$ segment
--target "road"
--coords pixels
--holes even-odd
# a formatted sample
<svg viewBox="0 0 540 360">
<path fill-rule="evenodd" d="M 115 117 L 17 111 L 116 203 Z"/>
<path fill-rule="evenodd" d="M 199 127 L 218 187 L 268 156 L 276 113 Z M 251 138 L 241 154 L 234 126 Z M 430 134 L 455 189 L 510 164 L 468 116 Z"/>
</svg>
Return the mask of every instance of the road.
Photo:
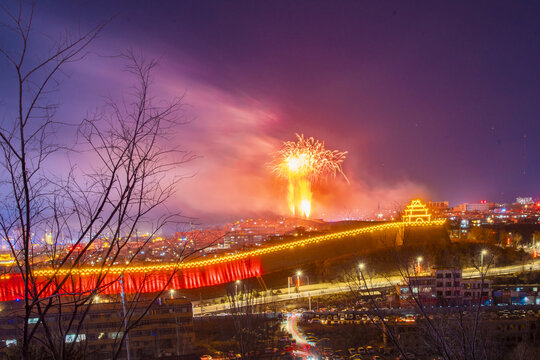
<svg viewBox="0 0 540 360">
<path fill-rule="evenodd" d="M 291 294 L 287 294 L 287 288 L 281 289 L 281 294 L 265 296 L 257 299 L 257 304 L 271 304 L 286 301 L 304 299 L 313 296 L 329 295 L 351 291 L 350 284 L 345 282 L 339 283 L 324 283 L 301 286 L 299 293 L 291 292 Z M 488 276 L 494 276 L 511 274 L 522 271 L 540 270 L 540 259 L 521 265 L 514 265 L 490 268 L 488 272 Z M 403 282 L 403 276 L 398 276 L 384 277 L 380 276 L 366 279 L 370 290 L 376 290 L 391 287 Z M 193 312 L 194 316 L 200 316 L 211 313 L 225 313 L 230 306 L 228 303 L 214 305 L 204 306 L 201 313 L 200 301 L 193 302 Z M 468 268 L 463 270 L 463 278 L 472 278 L 479 277 L 479 271 L 474 268 Z M 205 300 L 208 302 L 213 300 Z"/>
<path fill-rule="evenodd" d="M 301 357 L 304 359 L 312 358 L 312 359 L 316 358 L 316 354 L 312 351 L 315 350 L 309 345 L 307 340 L 301 332 L 299 331 L 297 326 L 298 318 L 296 314 L 292 313 L 287 320 L 286 327 L 286 331 L 291 334 L 293 339 L 296 341 L 296 345 L 294 349 L 294 355 Z"/>
</svg>

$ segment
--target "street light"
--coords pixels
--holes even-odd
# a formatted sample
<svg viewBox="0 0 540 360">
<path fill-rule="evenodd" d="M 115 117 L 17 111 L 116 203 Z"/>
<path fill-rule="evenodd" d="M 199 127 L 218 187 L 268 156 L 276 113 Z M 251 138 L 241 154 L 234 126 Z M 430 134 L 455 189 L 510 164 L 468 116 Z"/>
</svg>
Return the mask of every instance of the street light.
<svg viewBox="0 0 540 360">
<path fill-rule="evenodd" d="M 302 274 L 301 270 L 296 272 L 297 280 L 297 284 L 298 292 L 300 292 L 300 277 Z M 310 292 L 308 292 L 308 299 L 309 307 L 309 311 L 311 311 L 311 299 Z M 308 286 L 310 285 L 309 276 L 307 275 L 305 275 L 307 280 L 307 284 Z"/>
<path fill-rule="evenodd" d="M 297 286 L 299 289 L 300 285 L 300 277 L 304 274 L 300 271 L 297 271 L 296 275 L 297 277 Z M 309 276 L 307 275 L 305 275 L 307 280 L 307 284 L 309 287 Z"/>
<path fill-rule="evenodd" d="M 485 249 L 484 248 L 481 252 L 481 267 L 483 270 L 483 263 L 484 255 L 488 254 L 487 253 L 487 250 Z"/>
<path fill-rule="evenodd" d="M 366 290 L 368 287 L 367 282 L 364 276 L 363 270 L 365 269 L 365 265 L 364 263 L 360 263 L 358 264 L 359 274 L 359 286 L 361 290 L 362 286 L 365 286 Z"/>
<path fill-rule="evenodd" d="M 235 293 L 237 299 L 238 297 L 238 286 L 241 282 L 240 280 L 236 280 L 235 285 Z"/>
<path fill-rule="evenodd" d="M 419 256 L 418 258 L 417 256 L 417 273 L 419 274 L 421 271 L 421 262 L 423 261 L 423 257 Z"/>
</svg>

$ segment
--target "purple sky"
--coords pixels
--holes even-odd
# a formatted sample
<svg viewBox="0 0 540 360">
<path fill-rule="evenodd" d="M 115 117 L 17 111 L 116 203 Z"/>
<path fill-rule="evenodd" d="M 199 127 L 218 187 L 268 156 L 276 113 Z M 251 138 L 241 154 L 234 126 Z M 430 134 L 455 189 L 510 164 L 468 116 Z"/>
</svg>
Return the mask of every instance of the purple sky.
<svg viewBox="0 0 540 360">
<path fill-rule="evenodd" d="M 103 95 L 119 93 L 130 84 L 119 60 L 108 57 L 131 47 L 150 57 L 159 57 L 161 64 L 155 75 L 155 92 L 166 98 L 186 93 L 187 117 L 194 120 L 178 130 L 178 143 L 202 157 L 181 170 L 194 175 L 180 185 L 174 205 L 206 223 L 256 213 L 284 213 L 285 204 L 284 186 L 271 177 L 267 164 L 282 140 L 292 140 L 296 131 L 325 141 L 329 148 L 350 151 L 343 168 L 351 180 L 351 186 L 340 179 L 316 190 L 315 216 L 333 217 L 380 205 L 390 205 L 418 196 L 435 200 L 448 200 L 453 204 L 480 200 L 511 201 L 517 196 L 539 196 L 540 99 L 540 3 L 531 2 L 427 2 L 200 1 L 86 1 L 76 2 L 45 1 L 38 3 L 36 28 L 53 36 L 62 30 L 88 26 L 118 14 L 91 48 L 91 55 L 70 67 L 61 95 L 60 117 L 78 119 L 100 104 Z M 6 97 L 5 90 L 0 83 L 0 92 Z"/>
</svg>

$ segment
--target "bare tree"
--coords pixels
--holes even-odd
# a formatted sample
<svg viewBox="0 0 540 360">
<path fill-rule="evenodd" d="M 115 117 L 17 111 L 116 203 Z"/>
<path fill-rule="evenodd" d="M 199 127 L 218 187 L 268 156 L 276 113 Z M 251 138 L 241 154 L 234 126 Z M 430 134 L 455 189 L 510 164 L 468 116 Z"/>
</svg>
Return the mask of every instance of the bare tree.
<svg viewBox="0 0 540 360">
<path fill-rule="evenodd" d="M 405 299 L 401 299 L 410 310 L 416 314 L 414 337 L 422 344 L 422 349 L 414 349 L 447 360 L 456 359 L 495 359 L 498 355 L 494 350 L 493 341 L 485 335 L 486 326 L 482 309 L 482 294 L 488 271 L 493 264 L 493 257 L 481 254 L 482 259 L 481 263 L 472 258 L 472 262 L 480 281 L 480 296 L 474 299 L 473 303 L 466 306 L 462 303 L 454 304 L 450 307 L 442 309 L 433 309 L 423 296 L 419 264 L 415 264 L 415 260 L 411 259 L 396 247 L 393 252 L 395 268 L 392 272 L 375 276 L 369 268 L 369 264 L 361 264 L 347 275 L 348 293 L 356 302 L 367 308 L 365 312 L 370 322 L 380 330 L 402 358 L 409 358 L 411 350 L 402 339 L 403 329 L 407 324 L 400 323 L 396 318 L 396 313 L 388 310 L 385 303 L 377 299 L 378 290 L 387 287 L 394 287 L 399 283 L 406 291 L 407 295 Z"/>
<path fill-rule="evenodd" d="M 230 284 L 227 288 L 227 297 L 229 305 L 229 312 L 232 318 L 235 331 L 235 336 L 242 359 L 251 359 L 257 343 L 257 338 L 255 335 L 257 320 L 255 310 L 256 305 L 254 292 L 246 282 L 238 281 Z"/>
<path fill-rule="evenodd" d="M 128 266 L 156 234 L 169 223 L 179 221 L 179 215 L 163 211 L 162 206 L 173 194 L 180 177 L 175 175 L 174 169 L 193 158 L 191 154 L 170 146 L 172 132 L 183 122 L 181 97 L 168 102 L 159 101 L 151 95 L 151 74 L 157 63 L 129 52 L 121 57 L 128 63 L 126 70 L 137 82 L 121 100 L 108 99 L 103 109 L 84 119 L 78 127 L 75 144 L 52 141 L 55 136 L 65 131 L 65 124 L 55 119 L 56 104 L 53 95 L 59 88 L 65 66 L 84 57 L 90 44 L 103 31 L 104 23 L 76 36 L 67 33 L 62 39 L 52 41 L 48 53 L 43 56 L 34 50 L 33 45 L 41 34 L 32 28 L 35 5 L 26 6 L 22 0 L 15 11 L 2 6 L 3 28 L 16 46 L 0 47 L 0 52 L 12 71 L 10 82 L 14 87 L 0 126 L 1 165 L 4 171 L 1 178 L 2 198 L 0 213 L 0 230 L 15 262 L 10 272 L 22 278 L 22 287 L 18 295 L 23 303 L 19 338 L 20 359 L 32 359 L 35 347 L 43 348 L 52 359 L 73 359 L 85 353 L 80 343 L 65 340 L 79 335 L 96 296 L 118 281 L 123 284 L 124 271 L 110 272 L 111 266 Z M 113 351 L 113 357 L 117 359 L 129 338 L 128 333 L 146 315 L 152 301 L 135 312 L 135 306 L 140 300 L 140 288 L 134 294 L 122 298 L 124 321 L 119 326 L 123 331 Z M 80 161 L 67 164 L 66 174 L 52 174 L 47 170 L 51 162 L 69 154 Z M 185 247 L 179 246 L 175 263 L 179 263 L 187 256 Z M 89 267 L 100 269 L 84 279 L 84 270 Z M 150 229 L 144 237 L 137 233 L 140 226 Z M 128 247 L 134 241 L 138 242 L 136 248 Z M 174 270 L 165 284 L 164 289 L 174 274 Z M 43 236 L 46 242 L 36 241 Z M 80 159 L 85 159 L 86 167 Z"/>
</svg>

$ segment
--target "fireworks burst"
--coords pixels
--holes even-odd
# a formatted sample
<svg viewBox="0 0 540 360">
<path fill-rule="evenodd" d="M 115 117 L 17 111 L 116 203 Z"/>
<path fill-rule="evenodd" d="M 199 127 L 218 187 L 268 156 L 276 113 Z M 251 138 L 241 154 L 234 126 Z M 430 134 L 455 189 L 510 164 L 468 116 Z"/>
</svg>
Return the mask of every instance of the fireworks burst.
<svg viewBox="0 0 540 360">
<path fill-rule="evenodd" d="M 288 180 L 288 199 L 290 210 L 294 216 L 299 215 L 308 219 L 311 211 L 312 196 L 311 185 L 341 173 L 348 181 L 342 169 L 342 164 L 346 157 L 347 152 L 342 152 L 335 150 L 327 150 L 324 146 L 324 142 L 319 142 L 312 137 L 306 138 L 302 135 L 296 134 L 297 142 L 291 141 L 284 142 L 282 148 L 276 153 L 274 165 L 274 171 L 281 177 Z"/>
</svg>

